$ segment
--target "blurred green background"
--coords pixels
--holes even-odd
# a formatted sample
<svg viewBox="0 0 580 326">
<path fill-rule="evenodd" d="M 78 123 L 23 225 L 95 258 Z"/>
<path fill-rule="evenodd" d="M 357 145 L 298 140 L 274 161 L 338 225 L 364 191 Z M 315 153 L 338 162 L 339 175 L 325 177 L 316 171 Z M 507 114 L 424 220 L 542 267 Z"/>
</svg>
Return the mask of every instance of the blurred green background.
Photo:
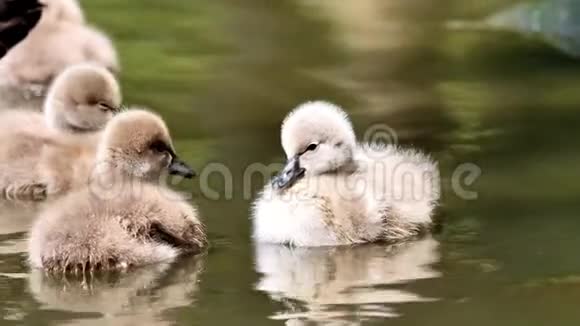
<svg viewBox="0 0 580 326">
<path fill-rule="evenodd" d="M 507 0 L 273 0 L 164 0 L 82 0 L 89 21 L 114 38 L 122 60 L 122 82 L 126 103 L 151 107 L 166 117 L 181 154 L 200 170 L 215 162 L 228 166 L 234 177 L 234 199 L 211 200 L 201 195 L 200 184 L 181 186 L 194 194 L 209 230 L 213 249 L 198 261 L 186 261 L 164 270 L 152 270 L 102 283 L 79 294 L 71 284 L 40 282 L 26 267 L 25 229 L 0 233 L 0 324 L 124 324 L 255 325 L 270 324 L 307 325 L 311 324 L 476 325 L 577 325 L 580 320 L 580 258 L 575 250 L 580 246 L 579 183 L 580 148 L 580 0 L 554 0 L 519 2 Z M 242 197 L 242 175 L 248 164 L 282 162 L 284 158 L 279 142 L 279 126 L 286 113 L 301 102 L 322 98 L 343 106 L 350 113 L 359 136 L 374 124 L 386 124 L 396 131 L 401 145 L 412 146 L 432 154 L 440 163 L 445 189 L 441 211 L 442 226 L 428 251 L 406 249 L 347 252 L 330 250 L 322 254 L 291 255 L 292 264 L 304 278 L 286 274 L 282 256 L 257 256 L 249 238 L 251 200 Z M 478 200 L 463 200 L 451 190 L 451 178 L 460 164 L 475 163 L 483 173 L 468 189 L 478 193 Z M 88 305 L 78 308 L 76 304 L 90 299 L 113 306 Z M 224 188 L 220 178 L 210 178 L 210 183 L 219 193 Z M 414 278 L 413 270 L 430 268 L 429 276 Z M 314 289 L 310 296 L 296 294 L 303 286 Z M 262 283 L 273 275 L 283 275 L 268 287 Z M 260 259 L 272 262 L 271 270 L 263 271 Z M 257 180 L 251 187 L 255 194 L 265 181 Z M 403 275 L 403 281 L 391 281 L 391 273 Z M 384 289 L 393 289 L 398 295 L 384 296 Z"/>
</svg>

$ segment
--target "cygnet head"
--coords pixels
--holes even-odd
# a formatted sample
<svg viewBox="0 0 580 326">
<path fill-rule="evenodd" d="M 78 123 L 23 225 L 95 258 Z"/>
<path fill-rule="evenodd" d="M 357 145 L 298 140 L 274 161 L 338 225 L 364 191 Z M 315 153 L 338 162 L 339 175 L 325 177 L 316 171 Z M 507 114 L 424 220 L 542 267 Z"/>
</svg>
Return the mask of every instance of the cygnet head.
<svg viewBox="0 0 580 326">
<path fill-rule="evenodd" d="M 356 145 L 356 138 L 350 121 L 346 113 L 340 107 L 326 102 L 319 101 L 306 103 L 296 108 L 287 116 L 282 125 L 281 139 L 288 161 L 283 171 L 274 179 L 273 186 L 279 189 L 285 189 L 291 187 L 294 183 L 305 175 L 318 175 L 338 172 L 352 165 L 354 152 Z"/>
<path fill-rule="evenodd" d="M 175 152 L 167 126 L 161 117 L 149 111 L 140 109 L 133 109 L 118 114 L 107 124 L 97 151 L 97 168 L 105 168 L 105 172 L 119 172 L 123 175 L 150 181 L 158 179 L 162 173 L 166 171 L 173 175 L 178 175 L 188 178 L 194 177 L 195 173 L 186 163 L 180 160 Z"/>
<path fill-rule="evenodd" d="M 40 0 L 40 2 L 44 7 L 42 17 L 39 23 L 40 26 L 48 26 L 62 22 L 80 24 L 84 24 L 85 20 L 84 14 L 77 0 Z"/>
<path fill-rule="evenodd" d="M 96 65 L 83 64 L 69 67 L 55 79 L 48 93 L 44 107 L 45 117 L 48 125 L 55 129 L 73 132 L 89 132 L 101 130 L 120 108 L 121 104 L 121 93 L 119 84 L 113 75 L 106 69 Z"/>
</svg>

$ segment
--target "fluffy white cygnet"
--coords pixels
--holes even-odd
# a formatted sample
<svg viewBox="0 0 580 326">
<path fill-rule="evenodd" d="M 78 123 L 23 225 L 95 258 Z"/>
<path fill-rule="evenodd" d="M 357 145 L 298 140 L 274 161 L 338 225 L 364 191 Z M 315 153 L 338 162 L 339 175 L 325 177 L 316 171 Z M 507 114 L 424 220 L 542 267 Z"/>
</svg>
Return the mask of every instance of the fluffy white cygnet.
<svg viewBox="0 0 580 326">
<path fill-rule="evenodd" d="M 358 144 L 348 115 L 340 108 L 327 102 L 309 102 L 293 110 L 283 122 L 281 134 L 282 145 L 288 159 L 286 167 L 263 191 L 253 207 L 254 238 L 256 242 L 287 244 L 295 246 L 324 246 L 347 245 L 381 241 L 390 242 L 404 240 L 417 236 L 430 226 L 440 193 L 439 174 L 437 165 L 431 158 L 414 150 L 404 149 L 389 145 Z"/>
</svg>

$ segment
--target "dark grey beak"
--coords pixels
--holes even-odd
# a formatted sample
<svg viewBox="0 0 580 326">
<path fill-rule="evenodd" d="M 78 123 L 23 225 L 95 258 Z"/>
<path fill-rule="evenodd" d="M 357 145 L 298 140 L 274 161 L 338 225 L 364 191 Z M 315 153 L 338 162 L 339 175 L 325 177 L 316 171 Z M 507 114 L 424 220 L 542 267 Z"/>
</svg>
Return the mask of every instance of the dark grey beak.
<svg viewBox="0 0 580 326">
<path fill-rule="evenodd" d="M 184 162 L 180 160 L 176 157 L 174 157 L 168 169 L 169 170 L 169 174 L 174 175 L 178 175 L 188 179 L 191 179 L 196 176 L 196 175 L 195 171 Z"/>
<path fill-rule="evenodd" d="M 305 175 L 305 169 L 300 167 L 299 156 L 295 156 L 288 160 L 284 168 L 272 181 L 272 185 L 275 189 L 279 190 L 283 190 L 287 189 L 291 187 L 299 180 Z"/>
</svg>

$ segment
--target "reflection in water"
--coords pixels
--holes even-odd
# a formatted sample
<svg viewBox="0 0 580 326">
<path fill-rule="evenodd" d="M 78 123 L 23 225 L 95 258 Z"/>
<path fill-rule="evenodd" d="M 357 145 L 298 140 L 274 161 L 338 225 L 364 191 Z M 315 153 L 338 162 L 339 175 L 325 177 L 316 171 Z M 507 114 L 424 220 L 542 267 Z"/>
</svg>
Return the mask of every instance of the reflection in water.
<svg viewBox="0 0 580 326">
<path fill-rule="evenodd" d="M 398 315 L 394 309 L 384 305 L 389 304 L 430 301 L 434 298 L 426 298 L 401 288 L 403 284 L 422 279 L 438 278 L 442 275 L 431 266 L 440 260 L 437 241 L 429 237 L 421 240 L 386 247 L 381 245 L 369 245 L 353 247 L 321 248 L 291 248 L 283 246 L 262 245 L 256 246 L 256 270 L 263 275 L 256 286 L 257 290 L 267 292 L 272 299 L 284 304 L 285 310 L 276 314 L 271 318 L 297 322 L 308 320 L 313 321 L 336 322 L 351 317 L 362 318 L 383 317 L 394 317 Z"/>
<path fill-rule="evenodd" d="M 26 233 L 30 227 L 40 207 L 40 205 L 36 203 L 0 201 L 0 255 L 16 254 L 26 251 L 27 239 L 21 235 Z"/>
<path fill-rule="evenodd" d="M 69 279 L 47 275 L 39 270 L 33 270 L 29 280 L 29 288 L 35 299 L 41 303 L 43 310 L 54 310 L 86 314 L 89 319 L 73 320 L 69 324 L 90 325 L 100 325 L 105 322 L 115 325 L 164 325 L 162 315 L 171 309 L 192 305 L 198 290 L 199 279 L 203 266 L 202 257 L 186 257 L 173 265 L 165 264 L 154 265 L 136 270 L 126 274 L 110 274 L 94 276 L 89 280 Z"/>
<path fill-rule="evenodd" d="M 36 214 L 41 207 L 41 204 L 32 202 L 8 201 L 4 201 L 0 200 L 0 234 L 5 235 L 15 233 L 26 232 L 32 223 Z"/>
</svg>

